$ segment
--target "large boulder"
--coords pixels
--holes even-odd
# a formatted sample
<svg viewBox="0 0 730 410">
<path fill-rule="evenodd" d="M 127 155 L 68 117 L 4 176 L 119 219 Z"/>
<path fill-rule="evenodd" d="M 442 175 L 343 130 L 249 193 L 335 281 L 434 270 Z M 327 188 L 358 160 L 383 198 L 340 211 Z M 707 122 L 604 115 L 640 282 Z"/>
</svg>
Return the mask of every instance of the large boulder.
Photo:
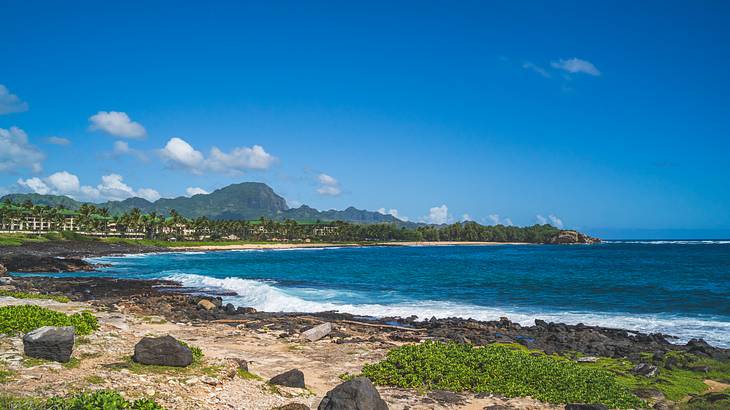
<svg viewBox="0 0 730 410">
<path fill-rule="evenodd" d="M 297 369 L 293 369 L 273 377 L 269 382 L 270 384 L 298 388 L 305 388 L 304 374 L 301 370 Z"/>
<path fill-rule="evenodd" d="M 362 377 L 358 377 L 337 386 L 326 394 L 318 406 L 318 410 L 388 410 L 388 406 L 379 394 L 369 379 Z"/>
<path fill-rule="evenodd" d="M 332 324 L 328 322 L 315 326 L 303 332 L 301 336 L 309 341 L 314 342 L 328 335 L 332 330 Z"/>
<path fill-rule="evenodd" d="M 75 330 L 73 326 L 61 327 L 46 326 L 34 330 L 24 335 L 23 340 L 24 351 L 25 355 L 30 357 L 51 360 L 59 362 L 66 363 L 70 361 L 75 339 Z"/>
<path fill-rule="evenodd" d="M 180 367 L 184 367 L 190 365 L 194 359 L 191 351 L 188 347 L 181 344 L 178 340 L 170 335 L 161 337 L 145 337 L 135 345 L 133 360 L 138 363 L 148 365 L 156 365 Z"/>
</svg>

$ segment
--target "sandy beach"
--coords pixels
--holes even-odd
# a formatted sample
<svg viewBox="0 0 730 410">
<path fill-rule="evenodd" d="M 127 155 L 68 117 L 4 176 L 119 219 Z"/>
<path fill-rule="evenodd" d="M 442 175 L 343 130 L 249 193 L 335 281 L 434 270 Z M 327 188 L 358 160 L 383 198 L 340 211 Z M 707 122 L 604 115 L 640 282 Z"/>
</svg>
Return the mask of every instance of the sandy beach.
<svg viewBox="0 0 730 410">
<path fill-rule="evenodd" d="M 195 251 L 238 250 L 255 250 L 278 249 L 321 248 L 363 247 L 368 246 L 409 246 L 413 247 L 430 246 L 485 246 L 508 245 L 528 245 L 528 243 L 514 242 L 485 242 L 433 241 L 423 241 L 421 242 L 380 242 L 367 244 L 345 243 L 247 243 L 223 245 L 177 246 L 169 248 L 174 250 Z"/>
</svg>

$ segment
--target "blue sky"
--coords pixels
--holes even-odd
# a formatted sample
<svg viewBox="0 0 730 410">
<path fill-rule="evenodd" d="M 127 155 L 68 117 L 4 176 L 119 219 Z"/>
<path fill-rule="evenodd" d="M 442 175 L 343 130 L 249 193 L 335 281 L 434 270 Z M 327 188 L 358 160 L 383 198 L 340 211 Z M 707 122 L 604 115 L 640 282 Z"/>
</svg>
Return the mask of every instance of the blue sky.
<svg viewBox="0 0 730 410">
<path fill-rule="evenodd" d="M 631 230 L 710 236 L 730 234 L 730 83 L 727 76 L 730 60 L 729 2 L 422 2 L 283 2 L 182 4 L 175 2 L 76 3 L 4 1 L 0 5 L 3 18 L 0 82 L 0 190 L 63 193 L 82 199 L 119 199 L 130 195 L 174 197 L 243 181 L 265 181 L 295 206 L 304 203 L 320 209 L 355 207 L 396 213 L 413 221 L 455 221 L 467 217 L 483 223 L 531 224 L 543 220 L 610 236 Z"/>
</svg>

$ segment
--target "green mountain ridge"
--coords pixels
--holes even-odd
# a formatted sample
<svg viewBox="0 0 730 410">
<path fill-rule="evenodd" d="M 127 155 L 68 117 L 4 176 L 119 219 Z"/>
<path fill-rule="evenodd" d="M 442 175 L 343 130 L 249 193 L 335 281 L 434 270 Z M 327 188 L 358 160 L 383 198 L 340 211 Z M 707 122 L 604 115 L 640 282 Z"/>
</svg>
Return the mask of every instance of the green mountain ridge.
<svg viewBox="0 0 730 410">
<path fill-rule="evenodd" d="M 377 212 L 362 210 L 351 207 L 344 210 L 334 210 L 320 211 L 305 205 L 295 208 L 289 208 L 284 198 L 275 193 L 273 189 L 264 183 L 244 182 L 218 189 L 208 194 L 198 194 L 191 197 L 162 198 L 154 202 L 141 198 L 135 197 L 119 201 L 110 201 L 93 205 L 109 209 L 110 215 L 118 215 L 137 208 L 144 213 L 156 212 L 167 215 L 173 209 L 183 216 L 190 218 L 205 217 L 215 220 L 254 220 L 263 217 L 278 220 L 292 219 L 298 221 L 340 221 L 358 223 L 386 223 L 409 224 L 390 215 L 384 215 Z M 68 209 L 77 210 L 84 203 L 66 196 L 56 195 L 45 195 L 33 193 L 16 193 L 3 196 L 0 201 L 8 199 L 19 204 L 29 200 L 37 205 L 62 206 Z"/>
</svg>

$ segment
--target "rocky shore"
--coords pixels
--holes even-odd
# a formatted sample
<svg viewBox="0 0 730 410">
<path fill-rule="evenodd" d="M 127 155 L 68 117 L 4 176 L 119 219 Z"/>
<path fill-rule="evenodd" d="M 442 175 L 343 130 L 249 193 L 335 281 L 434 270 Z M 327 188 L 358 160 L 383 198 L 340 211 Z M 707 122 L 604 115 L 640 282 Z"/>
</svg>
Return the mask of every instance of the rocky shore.
<svg viewBox="0 0 730 410">
<path fill-rule="evenodd" d="M 110 309 L 120 306 L 136 314 L 162 317 L 169 321 L 179 322 L 192 321 L 223 323 L 233 325 L 243 324 L 250 329 L 266 328 L 280 332 L 283 338 L 296 338 L 315 321 L 326 321 L 358 327 L 360 335 L 396 342 L 417 342 L 425 340 L 452 341 L 480 346 L 495 343 L 516 343 L 551 354 L 577 354 L 616 358 L 627 358 L 638 363 L 642 360 L 641 353 L 650 352 L 658 356 L 674 351 L 692 352 L 720 360 L 730 360 L 730 350 L 711 346 L 702 339 L 694 339 L 685 344 L 677 344 L 672 336 L 658 333 L 649 334 L 627 330 L 577 324 L 549 323 L 536 318 L 534 326 L 522 326 L 506 318 L 490 321 L 455 318 L 420 320 L 396 317 L 375 319 L 334 312 L 288 313 L 258 312 L 252 308 L 223 304 L 221 295 L 199 294 L 197 289 L 185 288 L 172 281 L 150 280 L 129 280 L 106 278 L 70 278 L 22 277 L 13 279 L 13 286 L 19 291 L 61 294 L 75 301 L 87 301 L 93 305 Z M 335 333 L 346 340 L 348 335 Z"/>
</svg>

